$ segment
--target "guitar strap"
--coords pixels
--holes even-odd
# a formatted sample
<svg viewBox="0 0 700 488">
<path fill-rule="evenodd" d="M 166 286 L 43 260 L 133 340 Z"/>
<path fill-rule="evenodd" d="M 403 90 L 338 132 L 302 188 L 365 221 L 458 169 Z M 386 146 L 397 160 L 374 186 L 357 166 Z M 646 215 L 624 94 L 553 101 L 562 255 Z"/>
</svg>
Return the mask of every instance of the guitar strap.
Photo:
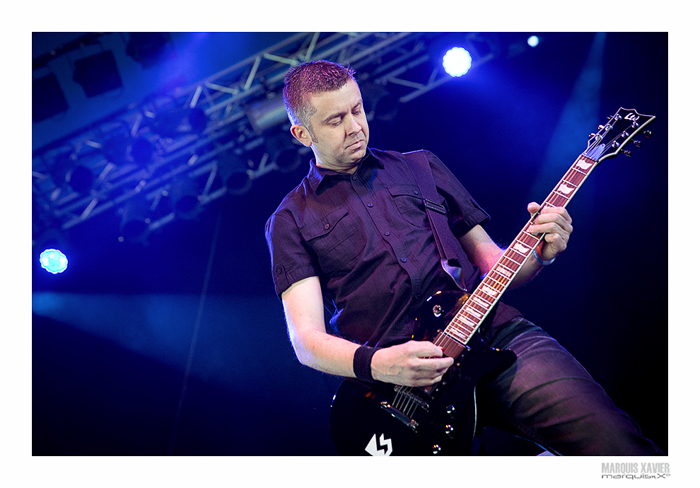
<svg viewBox="0 0 700 488">
<path fill-rule="evenodd" d="M 455 253 L 450 247 L 450 243 L 455 243 L 454 235 L 449 227 L 447 216 L 447 209 L 439 203 L 440 199 L 425 151 L 420 150 L 403 154 L 408 159 L 408 165 L 414 175 L 425 206 L 427 215 L 441 259 L 442 268 L 449 275 L 460 290 L 467 291 L 464 282 L 463 270 L 460 266 Z"/>
</svg>

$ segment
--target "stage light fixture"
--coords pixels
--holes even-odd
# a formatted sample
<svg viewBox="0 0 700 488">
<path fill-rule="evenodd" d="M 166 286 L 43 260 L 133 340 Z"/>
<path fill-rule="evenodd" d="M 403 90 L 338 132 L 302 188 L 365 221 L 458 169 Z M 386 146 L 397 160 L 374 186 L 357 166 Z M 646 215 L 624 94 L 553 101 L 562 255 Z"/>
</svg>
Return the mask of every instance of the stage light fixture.
<svg viewBox="0 0 700 488">
<path fill-rule="evenodd" d="M 230 194 L 237 195 L 241 195 L 249 191 L 252 185 L 252 181 L 247 172 L 248 167 L 244 160 L 231 152 L 227 151 L 220 156 L 217 162 L 218 173 L 223 185 Z"/>
<path fill-rule="evenodd" d="M 55 184 L 59 186 L 66 184 L 74 191 L 83 194 L 87 193 L 92 189 L 95 179 L 90 169 L 83 165 L 79 164 L 73 159 L 69 153 L 65 153 L 57 155 L 50 170 L 51 176 Z"/>
<path fill-rule="evenodd" d="M 183 122 L 184 114 L 181 110 L 174 110 L 170 111 L 164 111 L 156 115 L 151 127 L 154 132 L 163 137 L 170 138 L 174 138 L 182 134 L 182 130 L 180 128 Z"/>
<path fill-rule="evenodd" d="M 90 169 L 83 165 L 77 165 L 70 170 L 66 175 L 66 181 L 73 190 L 79 193 L 87 193 L 92 189 L 95 179 Z"/>
<path fill-rule="evenodd" d="M 126 49 L 126 54 L 144 67 L 149 67 L 154 65 L 164 58 L 169 51 L 170 47 L 170 38 L 168 33 L 160 32 L 135 32 L 129 34 L 129 39 Z"/>
<path fill-rule="evenodd" d="M 462 47 L 453 47 L 444 54 L 442 63 L 445 70 L 451 77 L 460 77 L 467 73 L 471 66 L 472 62 L 472 58 L 469 52 Z"/>
<path fill-rule="evenodd" d="M 75 62 L 75 69 L 73 80 L 81 86 L 88 98 L 100 95 L 104 93 L 118 89 L 122 87 L 122 83 L 113 53 L 110 51 L 102 51 L 100 53 L 80 59 Z"/>
<path fill-rule="evenodd" d="M 189 112 L 187 118 L 190 125 L 192 133 L 202 134 L 206 128 L 208 122 L 208 118 L 203 109 L 197 107 L 193 107 Z"/>
<path fill-rule="evenodd" d="M 266 138 L 265 143 L 266 150 L 270 158 L 270 162 L 276 165 L 279 171 L 283 173 L 288 173 L 297 169 L 302 162 L 302 157 L 299 150 L 299 146 L 294 144 L 291 135 L 285 132 L 279 132 Z"/>
<path fill-rule="evenodd" d="M 262 133 L 266 130 L 278 125 L 289 121 L 281 93 L 269 98 L 248 105 L 244 109 L 251 125 L 258 134 Z"/>
<path fill-rule="evenodd" d="M 33 80 L 32 87 L 32 121 L 36 123 L 52 117 L 61 113 L 66 112 L 69 108 L 64 94 L 60 86 L 57 77 L 52 73 L 46 76 Z"/>
<path fill-rule="evenodd" d="M 149 233 L 150 215 L 150 206 L 148 202 L 145 198 L 136 195 L 127 202 L 122 211 L 122 217 L 120 225 L 120 231 L 121 235 L 118 240 L 121 242 L 144 242 Z"/>
<path fill-rule="evenodd" d="M 129 151 L 134 162 L 143 166 L 147 165 L 150 162 L 155 151 L 153 146 L 150 141 L 143 137 L 136 138 L 131 145 Z"/>
<path fill-rule="evenodd" d="M 128 163 L 128 156 L 130 144 L 132 140 L 128 133 L 128 129 L 125 128 L 123 131 L 101 141 L 100 144 L 103 155 L 109 162 L 119 166 L 121 166 Z"/>
<path fill-rule="evenodd" d="M 206 129 L 208 118 L 201 108 L 196 107 L 192 109 L 175 109 L 168 111 L 163 111 L 156 116 L 152 124 L 152 130 L 163 137 L 174 138 L 181 136 L 187 133 L 201 134 Z"/>
<path fill-rule="evenodd" d="M 178 218 L 190 220 L 196 218 L 199 214 L 201 210 L 199 199 L 199 194 L 196 183 L 193 179 L 186 175 L 181 175 L 174 178 L 169 191 L 169 194 L 172 206 L 172 210 Z"/>
<path fill-rule="evenodd" d="M 363 100 L 368 120 L 373 120 L 390 121 L 397 115 L 399 107 L 399 102 L 384 86 L 374 83 L 370 83 L 362 86 L 361 91 L 363 95 Z"/>
<path fill-rule="evenodd" d="M 63 273 L 67 269 L 68 263 L 68 258 L 60 250 L 51 248 L 43 251 L 40 255 L 40 264 L 43 269 L 53 274 Z"/>
<path fill-rule="evenodd" d="M 534 48 L 535 47 L 539 44 L 540 40 L 538 36 L 534 36 L 534 35 L 528 38 L 527 42 L 529 46 Z"/>
</svg>

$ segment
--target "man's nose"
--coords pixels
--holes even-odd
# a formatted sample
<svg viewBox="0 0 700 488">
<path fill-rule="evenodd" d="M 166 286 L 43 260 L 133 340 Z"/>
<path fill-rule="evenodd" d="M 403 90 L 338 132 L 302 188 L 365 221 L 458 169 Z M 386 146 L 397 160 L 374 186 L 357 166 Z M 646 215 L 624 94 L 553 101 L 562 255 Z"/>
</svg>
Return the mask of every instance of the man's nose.
<svg viewBox="0 0 700 488">
<path fill-rule="evenodd" d="M 349 117 L 350 123 L 349 121 L 348 133 L 352 135 L 358 132 L 362 129 L 361 125 L 355 117 Z"/>
</svg>

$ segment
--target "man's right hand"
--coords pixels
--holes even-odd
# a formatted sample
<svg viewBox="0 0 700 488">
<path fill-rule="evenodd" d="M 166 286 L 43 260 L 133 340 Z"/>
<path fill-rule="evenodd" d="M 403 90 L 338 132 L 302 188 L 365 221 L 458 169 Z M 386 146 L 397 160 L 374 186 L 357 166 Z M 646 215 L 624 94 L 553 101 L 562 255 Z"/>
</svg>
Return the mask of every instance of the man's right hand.
<svg viewBox="0 0 700 488">
<path fill-rule="evenodd" d="M 406 343 L 377 350 L 372 359 L 372 375 L 375 380 L 395 384 L 416 387 L 433 385 L 439 382 L 444 374 L 455 361 L 452 357 L 444 357 L 442 349 L 429 341 L 410 341 Z"/>
</svg>

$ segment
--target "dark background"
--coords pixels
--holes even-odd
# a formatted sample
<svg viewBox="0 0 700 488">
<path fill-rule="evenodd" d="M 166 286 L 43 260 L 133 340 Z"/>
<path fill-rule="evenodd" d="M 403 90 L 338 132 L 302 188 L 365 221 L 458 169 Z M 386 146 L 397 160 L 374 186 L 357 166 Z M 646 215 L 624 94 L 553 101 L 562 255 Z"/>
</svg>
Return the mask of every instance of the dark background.
<svg viewBox="0 0 700 488">
<path fill-rule="evenodd" d="M 299 365 L 287 340 L 281 305 L 273 292 L 263 224 L 285 194 L 295 186 L 308 169 L 304 165 L 291 174 L 272 173 L 256 181 L 248 194 L 213 201 L 197 221 L 175 221 L 151 236 L 147 246 L 118 243 L 118 217 L 103 214 L 70 230 L 70 268 L 56 277 L 41 270 L 32 255 L 32 433 L 33 455 L 335 455 L 327 426 L 329 405 L 339 380 Z M 504 299 L 560 340 L 663 450 L 674 451 L 668 444 L 667 161 L 668 138 L 667 37 L 666 33 L 549 34 L 541 45 L 517 57 L 492 61 L 404 105 L 393 122 L 370 121 L 371 147 L 400 150 L 431 149 L 446 163 L 493 219 L 485 228 L 496 241 L 506 246 L 525 223 L 527 202 L 542 200 L 586 146 L 587 135 L 621 106 L 656 116 L 652 137 L 629 158 L 622 156 L 599 165 L 569 207 L 575 229 L 568 250 L 530 285 L 508 293 Z M 532 454 L 530 446 L 491 431 L 487 438 L 492 454 Z M 256 42 L 253 53 L 267 46 L 266 34 L 243 34 Z M 34 140 L 50 138 L 41 127 L 34 127 Z M 248 53 L 226 61 L 234 64 Z"/>
</svg>

